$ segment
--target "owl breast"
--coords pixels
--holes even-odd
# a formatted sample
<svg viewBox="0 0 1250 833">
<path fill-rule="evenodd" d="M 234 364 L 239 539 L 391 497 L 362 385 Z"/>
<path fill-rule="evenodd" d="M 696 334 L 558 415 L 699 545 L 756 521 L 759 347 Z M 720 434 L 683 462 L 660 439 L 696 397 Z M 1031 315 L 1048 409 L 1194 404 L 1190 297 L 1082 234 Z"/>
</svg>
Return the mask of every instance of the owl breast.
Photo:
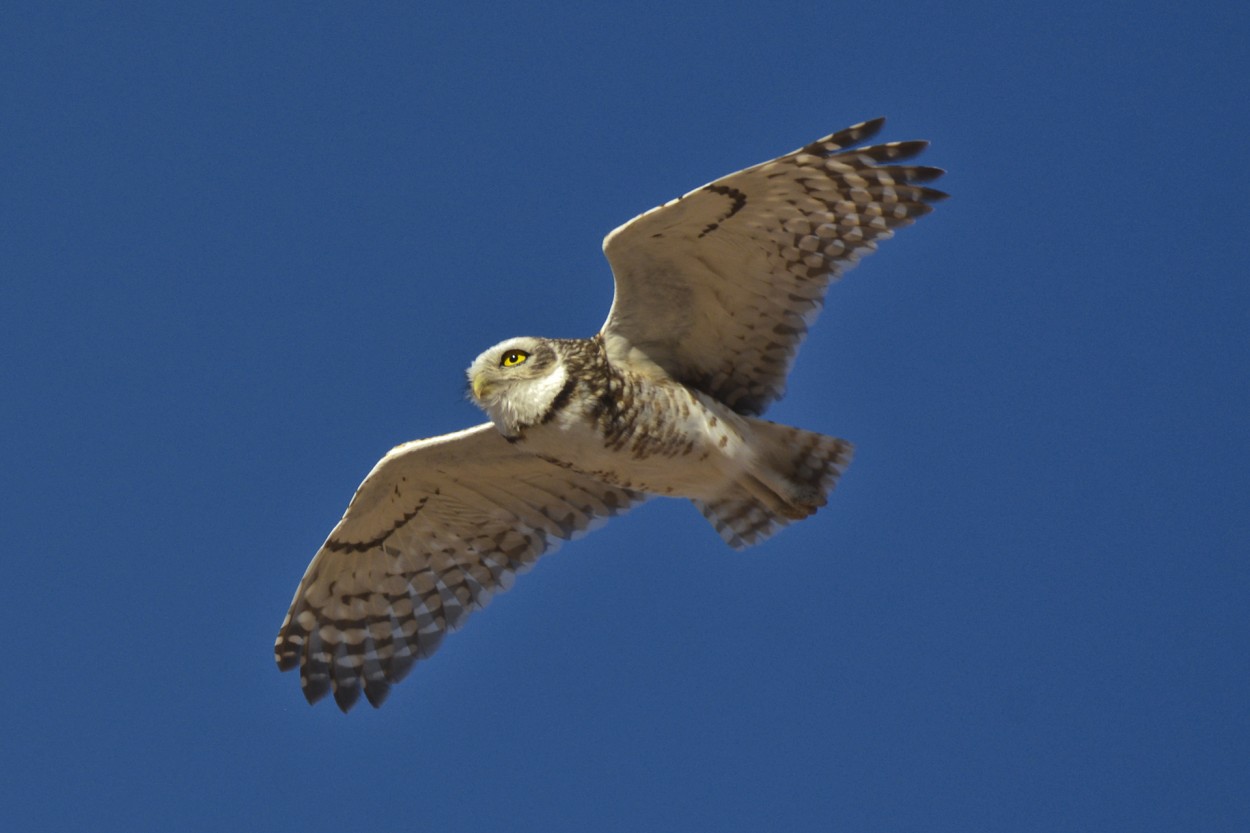
<svg viewBox="0 0 1250 833">
<path fill-rule="evenodd" d="M 579 382 L 585 388 L 547 422 L 527 429 L 520 446 L 553 463 L 623 488 L 663 495 L 698 499 L 719 493 L 727 480 L 732 481 L 749 461 L 749 426 L 723 404 L 670 380 L 657 381 L 625 372 L 612 374 L 606 387 Z"/>
</svg>

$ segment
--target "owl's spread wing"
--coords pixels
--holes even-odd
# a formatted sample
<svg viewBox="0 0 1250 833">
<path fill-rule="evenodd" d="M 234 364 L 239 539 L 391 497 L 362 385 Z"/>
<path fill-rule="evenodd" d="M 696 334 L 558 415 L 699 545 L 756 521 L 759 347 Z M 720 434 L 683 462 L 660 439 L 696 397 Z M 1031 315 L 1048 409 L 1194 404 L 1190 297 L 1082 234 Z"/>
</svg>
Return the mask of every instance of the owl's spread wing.
<svg viewBox="0 0 1250 833">
<path fill-rule="evenodd" d="M 376 708 L 417 659 L 433 654 L 446 632 L 457 629 L 471 610 L 485 605 L 495 591 L 508 589 L 515 574 L 528 568 L 539 556 L 643 499 L 641 494 L 602 483 L 516 450 L 489 423 L 449 435 L 404 444 L 389 452 L 363 481 L 343 517 L 309 565 L 275 642 L 275 658 L 282 671 L 300 667 L 302 690 L 311 704 L 332 690 L 337 704 L 346 712 L 362 693 Z"/>
<path fill-rule="evenodd" d="M 623 362 L 648 359 L 685 384 L 697 388 L 744 414 L 758 414 L 784 393 L 785 380 L 801 340 L 820 309 L 827 285 L 898 228 L 931 211 L 930 203 L 945 197 L 944 193 L 918 184 L 941 176 L 941 169 L 905 164 L 928 144 L 919 140 L 853 148 L 880 130 L 884 118 L 847 128 L 786 155 L 726 176 L 639 216 L 611 232 L 603 243 L 616 283 L 614 303 L 602 330 L 612 359 Z"/>
</svg>

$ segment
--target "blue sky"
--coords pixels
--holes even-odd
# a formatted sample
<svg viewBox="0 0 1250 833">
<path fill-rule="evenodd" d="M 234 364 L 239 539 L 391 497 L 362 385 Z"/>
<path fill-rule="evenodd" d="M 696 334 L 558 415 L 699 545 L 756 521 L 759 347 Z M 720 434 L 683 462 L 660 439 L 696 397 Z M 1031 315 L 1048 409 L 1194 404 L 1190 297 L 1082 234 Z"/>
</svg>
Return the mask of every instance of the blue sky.
<svg viewBox="0 0 1250 833">
<path fill-rule="evenodd" d="M 653 4 L 131 4 L 8 4 L 0 11 L 2 455 L 7 672 L 1 680 L 0 826 L 17 830 L 855 830 L 1244 830 L 1250 828 L 1250 563 L 1247 225 L 1250 14 L 1242 4 L 777 3 Z M 306 706 L 295 676 L 274 669 L 271 643 L 301 573 L 362 477 L 391 445 L 481 421 L 463 395 L 463 369 L 480 350 L 509 335 L 589 336 L 603 321 L 613 290 L 600 239 L 623 220 L 698 185 L 877 114 L 889 117 L 884 140 L 927 138 L 951 198 L 835 285 L 772 418 L 852 439 L 859 451 L 829 507 L 757 549 L 733 553 L 688 504 L 655 501 L 541 562 L 395 689 L 382 710 Z"/>
</svg>

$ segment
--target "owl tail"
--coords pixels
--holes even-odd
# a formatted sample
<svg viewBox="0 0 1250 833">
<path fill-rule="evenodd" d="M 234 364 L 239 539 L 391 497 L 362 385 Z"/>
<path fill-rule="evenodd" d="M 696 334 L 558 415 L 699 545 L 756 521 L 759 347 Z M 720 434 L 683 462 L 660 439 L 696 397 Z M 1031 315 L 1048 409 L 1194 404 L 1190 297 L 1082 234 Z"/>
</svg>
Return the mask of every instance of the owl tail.
<svg viewBox="0 0 1250 833">
<path fill-rule="evenodd" d="M 853 453 L 853 445 L 844 440 L 754 418 L 746 418 L 754 436 L 753 446 L 757 453 L 756 464 L 720 495 L 712 499 L 693 501 L 698 509 L 712 524 L 725 542 L 736 550 L 760 543 L 791 522 L 808 517 L 825 504 L 839 477 L 849 464 Z"/>
</svg>

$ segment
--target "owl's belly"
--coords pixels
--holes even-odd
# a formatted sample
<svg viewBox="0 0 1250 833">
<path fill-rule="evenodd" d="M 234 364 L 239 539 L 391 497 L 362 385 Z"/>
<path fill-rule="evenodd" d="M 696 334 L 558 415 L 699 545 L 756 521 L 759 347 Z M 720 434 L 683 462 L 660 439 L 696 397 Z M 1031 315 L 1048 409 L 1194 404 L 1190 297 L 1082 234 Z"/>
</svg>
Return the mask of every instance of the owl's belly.
<svg viewBox="0 0 1250 833">
<path fill-rule="evenodd" d="M 529 429 L 521 444 L 526 450 L 564 467 L 621 487 L 660 495 L 700 499 L 716 495 L 744 468 L 749 452 L 749 428 L 745 421 L 719 403 L 685 389 L 661 391 L 663 395 L 616 420 L 587 418 L 583 414 Z"/>
</svg>

